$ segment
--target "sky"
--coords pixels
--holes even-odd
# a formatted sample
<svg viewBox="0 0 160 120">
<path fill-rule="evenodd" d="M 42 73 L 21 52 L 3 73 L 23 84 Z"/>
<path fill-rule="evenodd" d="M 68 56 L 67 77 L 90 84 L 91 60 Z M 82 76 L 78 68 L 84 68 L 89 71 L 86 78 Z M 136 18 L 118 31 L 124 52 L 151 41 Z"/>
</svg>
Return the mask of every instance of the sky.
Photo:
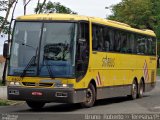
<svg viewBox="0 0 160 120">
<path fill-rule="evenodd" d="M 110 15 L 113 13 L 109 10 L 111 9 L 105 9 L 105 7 L 109 7 L 109 6 L 117 4 L 123 0 L 51 0 L 49 1 L 55 2 L 59 2 L 63 5 L 69 8 L 73 11 L 77 12 L 79 15 L 83 15 L 96 17 L 105 18 L 109 15 Z M 23 15 L 23 0 L 19 0 L 19 1 L 15 10 L 14 17 L 15 18 Z M 37 0 L 31 0 L 27 7 L 27 11 L 26 14 L 34 14 L 34 8 L 35 8 L 37 4 Z M 7 38 L 7 36 L 1 37 L 0 35 L 0 54 L 2 54 L 3 44 L 4 40 L 8 39 Z M 4 12 L 0 12 L 0 16 L 4 16 L 5 14 Z M 47 0 L 48 3 L 49 0 Z M 10 17 L 9 18 L 10 20 Z"/>
</svg>

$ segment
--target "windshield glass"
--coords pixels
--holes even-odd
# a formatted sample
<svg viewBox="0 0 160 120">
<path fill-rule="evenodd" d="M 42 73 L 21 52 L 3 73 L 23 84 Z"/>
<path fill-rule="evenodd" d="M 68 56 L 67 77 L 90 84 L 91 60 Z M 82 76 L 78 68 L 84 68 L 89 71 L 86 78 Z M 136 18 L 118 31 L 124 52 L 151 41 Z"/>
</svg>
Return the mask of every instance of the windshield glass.
<svg viewBox="0 0 160 120">
<path fill-rule="evenodd" d="M 48 76 L 50 75 L 52 77 L 70 77 L 74 76 L 75 62 L 76 36 L 76 25 L 73 23 L 44 23 L 43 34 L 42 42 L 41 43 L 40 67 L 39 75 L 42 76 Z"/>
<path fill-rule="evenodd" d="M 9 75 L 20 75 L 24 72 L 23 71 L 29 62 L 33 57 L 34 55 L 35 57 L 38 51 L 38 48 L 40 39 L 42 23 L 28 22 L 16 22 L 16 25 L 14 30 L 13 39 L 12 47 L 11 51 L 11 55 L 9 67 Z M 28 70 L 27 74 L 28 73 L 30 75 L 36 75 L 37 71 L 37 70 L 36 66 L 31 66 Z M 34 62 L 36 62 L 35 60 Z"/>
<path fill-rule="evenodd" d="M 26 71 L 24 76 L 35 76 L 56 77 L 74 77 L 75 65 L 75 57 L 77 26 L 75 23 L 63 23 L 59 22 L 55 23 L 43 23 L 43 26 L 40 22 L 35 23 L 29 22 L 17 22 L 15 27 L 13 41 L 11 51 L 11 56 L 9 68 L 9 75 L 24 75 L 24 70 Z"/>
</svg>

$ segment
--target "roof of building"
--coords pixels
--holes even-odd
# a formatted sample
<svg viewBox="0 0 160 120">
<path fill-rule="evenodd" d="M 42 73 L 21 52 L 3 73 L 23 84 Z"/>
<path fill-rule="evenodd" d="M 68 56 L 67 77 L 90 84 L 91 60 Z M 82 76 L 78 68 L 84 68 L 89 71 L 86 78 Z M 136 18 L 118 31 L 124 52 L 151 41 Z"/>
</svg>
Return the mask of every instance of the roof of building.
<svg viewBox="0 0 160 120">
<path fill-rule="evenodd" d="M 22 16 L 18 17 L 17 20 L 35 20 L 33 21 L 38 20 L 51 20 L 49 21 L 56 20 L 54 21 L 58 20 L 65 21 L 65 20 L 76 21 L 82 20 L 89 21 L 100 24 L 105 25 L 112 26 L 110 27 L 115 27 L 121 29 L 127 30 L 132 32 L 136 32 L 142 34 L 150 35 L 151 36 L 155 36 L 155 33 L 151 30 L 145 30 L 147 29 L 142 30 L 131 27 L 131 26 L 124 23 L 119 22 L 105 19 L 96 17 L 91 17 L 78 15 L 70 14 L 61 14 L 54 13 L 50 14 L 37 14 Z"/>
</svg>

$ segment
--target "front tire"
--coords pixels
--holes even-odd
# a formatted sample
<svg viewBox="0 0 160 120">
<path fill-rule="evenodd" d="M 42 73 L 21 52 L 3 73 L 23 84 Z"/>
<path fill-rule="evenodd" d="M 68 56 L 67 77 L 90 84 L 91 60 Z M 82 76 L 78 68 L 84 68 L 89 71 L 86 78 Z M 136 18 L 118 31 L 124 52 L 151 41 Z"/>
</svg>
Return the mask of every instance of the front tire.
<svg viewBox="0 0 160 120">
<path fill-rule="evenodd" d="M 96 95 L 95 88 L 93 85 L 94 84 L 89 84 L 89 86 L 86 92 L 86 101 L 81 103 L 81 106 L 87 108 L 92 107 L 94 104 L 96 99 Z"/>
<path fill-rule="evenodd" d="M 34 110 L 37 110 L 42 108 L 45 104 L 44 102 L 40 102 L 32 101 L 26 101 L 27 105 Z"/>
</svg>

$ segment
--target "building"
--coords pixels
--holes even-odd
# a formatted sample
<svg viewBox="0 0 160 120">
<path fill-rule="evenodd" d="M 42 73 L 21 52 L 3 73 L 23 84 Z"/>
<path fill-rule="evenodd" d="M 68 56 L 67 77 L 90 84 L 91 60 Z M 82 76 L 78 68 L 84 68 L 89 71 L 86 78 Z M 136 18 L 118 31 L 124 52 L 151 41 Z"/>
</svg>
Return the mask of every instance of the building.
<svg viewBox="0 0 160 120">
<path fill-rule="evenodd" d="M 0 56 L 0 79 L 2 79 L 3 71 L 4 66 L 5 62 L 5 58 L 1 55 Z"/>
</svg>

